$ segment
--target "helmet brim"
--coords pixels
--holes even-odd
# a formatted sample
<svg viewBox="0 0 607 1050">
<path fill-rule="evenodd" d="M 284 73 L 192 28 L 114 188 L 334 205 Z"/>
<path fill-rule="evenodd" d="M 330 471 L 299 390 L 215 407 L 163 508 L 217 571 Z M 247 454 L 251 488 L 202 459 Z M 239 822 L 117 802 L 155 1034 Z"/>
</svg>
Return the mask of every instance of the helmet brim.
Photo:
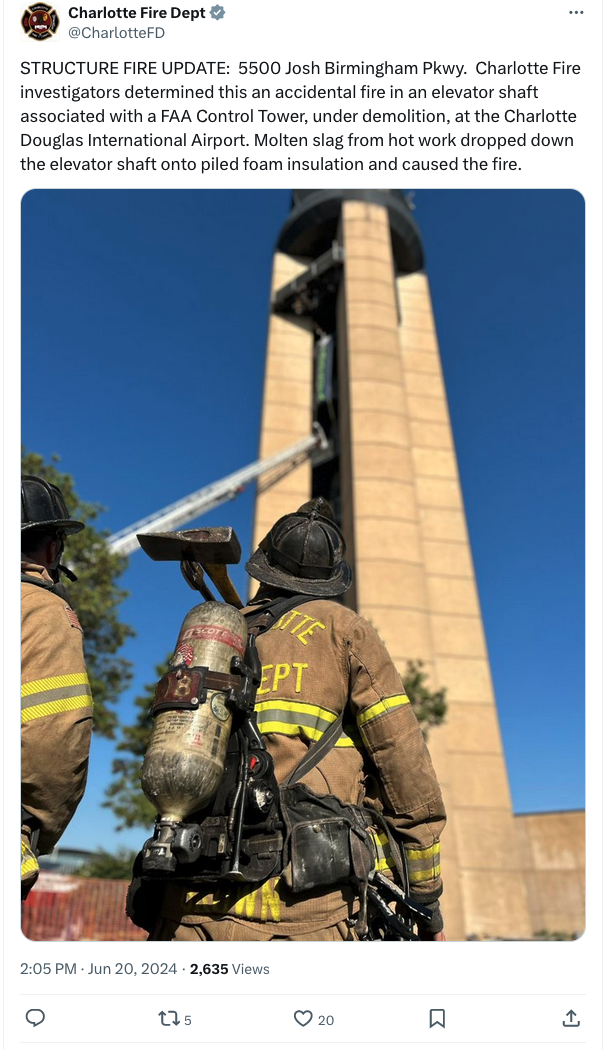
<svg viewBox="0 0 607 1050">
<path fill-rule="evenodd" d="M 352 584 L 352 569 L 347 561 L 342 560 L 336 573 L 330 580 L 312 580 L 294 576 L 289 574 L 278 566 L 270 565 L 264 551 L 258 548 L 245 565 L 245 569 L 250 576 L 259 581 L 281 589 L 288 590 L 296 593 L 321 597 L 332 597 L 345 593 Z"/>
<path fill-rule="evenodd" d="M 41 521 L 21 523 L 21 533 L 33 530 L 41 530 L 47 529 L 63 532 L 67 535 L 75 534 L 81 531 L 85 527 L 84 523 L 71 519 L 55 519 L 47 521 Z"/>
</svg>

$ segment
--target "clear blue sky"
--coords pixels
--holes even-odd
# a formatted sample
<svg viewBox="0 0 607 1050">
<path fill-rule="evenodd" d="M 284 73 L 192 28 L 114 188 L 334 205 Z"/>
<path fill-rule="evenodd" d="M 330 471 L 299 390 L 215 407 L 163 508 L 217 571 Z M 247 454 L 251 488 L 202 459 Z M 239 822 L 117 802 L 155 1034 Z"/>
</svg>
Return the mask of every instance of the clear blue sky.
<svg viewBox="0 0 607 1050">
<path fill-rule="evenodd" d="M 578 193 L 559 191 L 420 191 L 415 195 L 416 217 L 424 242 L 469 527 L 515 811 L 582 807 L 584 803 L 584 330 L 584 204 Z M 200 191 L 35 191 L 23 199 L 23 384 L 25 393 L 22 416 L 24 445 L 44 455 L 60 454 L 62 468 L 74 475 L 80 496 L 107 506 L 101 525 L 116 530 L 257 458 L 272 253 L 276 236 L 289 208 L 289 191 Z M 138 631 L 123 653 L 135 664 L 135 681 L 120 703 L 120 718 L 129 721 L 134 696 L 175 642 L 182 618 L 193 600 L 175 564 L 155 564 L 137 551 L 123 580 L 130 593 L 121 616 Z M 99 807 L 110 773 L 113 744 L 95 742 L 87 795 L 64 840 L 66 845 L 89 848 L 140 844 L 143 831 L 115 835 L 113 814 Z M 253 494 L 251 490 L 204 518 L 207 524 L 234 524 L 246 553 L 251 541 Z M 235 583 L 244 591 L 244 572 L 234 571 Z"/>
</svg>

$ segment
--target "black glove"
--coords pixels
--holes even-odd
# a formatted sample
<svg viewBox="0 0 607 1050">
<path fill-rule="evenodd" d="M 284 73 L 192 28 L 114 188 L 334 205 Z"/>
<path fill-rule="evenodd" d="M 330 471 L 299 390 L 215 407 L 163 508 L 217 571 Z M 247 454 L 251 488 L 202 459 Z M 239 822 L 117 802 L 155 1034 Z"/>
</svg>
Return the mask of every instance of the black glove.
<svg viewBox="0 0 607 1050">
<path fill-rule="evenodd" d="M 431 920 L 427 923 L 421 920 L 417 921 L 419 935 L 422 940 L 429 940 L 433 939 L 434 935 L 441 932 L 444 926 L 440 905 L 438 900 L 430 902 L 423 901 L 424 907 L 431 911 L 432 915 Z"/>
</svg>

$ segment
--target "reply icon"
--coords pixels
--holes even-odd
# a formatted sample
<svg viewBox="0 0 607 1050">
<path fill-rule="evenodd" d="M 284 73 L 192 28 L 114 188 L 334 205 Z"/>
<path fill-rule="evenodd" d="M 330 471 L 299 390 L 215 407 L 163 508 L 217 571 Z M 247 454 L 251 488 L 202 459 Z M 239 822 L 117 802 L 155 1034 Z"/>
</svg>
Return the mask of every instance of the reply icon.
<svg viewBox="0 0 607 1050">
<path fill-rule="evenodd" d="M 445 1029 L 445 1009 L 431 1009 L 429 1016 L 430 1017 L 429 1026 L 431 1028 L 437 1025 Z"/>
</svg>

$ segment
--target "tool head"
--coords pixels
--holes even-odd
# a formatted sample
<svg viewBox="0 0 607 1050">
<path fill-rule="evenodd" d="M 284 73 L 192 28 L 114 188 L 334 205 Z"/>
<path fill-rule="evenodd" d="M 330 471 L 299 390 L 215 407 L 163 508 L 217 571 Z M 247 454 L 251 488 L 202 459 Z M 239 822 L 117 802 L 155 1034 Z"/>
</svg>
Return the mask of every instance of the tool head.
<svg viewBox="0 0 607 1050">
<path fill-rule="evenodd" d="M 242 609 L 243 604 L 228 575 L 226 565 L 239 563 L 242 548 L 232 527 L 214 527 L 162 533 L 138 534 L 137 538 L 142 548 L 155 561 L 180 561 L 185 580 L 194 589 L 199 591 L 206 600 L 215 600 L 204 580 L 205 570 L 226 603 Z"/>
<path fill-rule="evenodd" d="M 237 564 L 241 556 L 241 547 L 233 527 L 214 527 L 162 533 L 138 534 L 137 538 L 142 548 L 149 557 L 157 561 L 191 561 L 206 565 L 218 565 Z"/>
</svg>

